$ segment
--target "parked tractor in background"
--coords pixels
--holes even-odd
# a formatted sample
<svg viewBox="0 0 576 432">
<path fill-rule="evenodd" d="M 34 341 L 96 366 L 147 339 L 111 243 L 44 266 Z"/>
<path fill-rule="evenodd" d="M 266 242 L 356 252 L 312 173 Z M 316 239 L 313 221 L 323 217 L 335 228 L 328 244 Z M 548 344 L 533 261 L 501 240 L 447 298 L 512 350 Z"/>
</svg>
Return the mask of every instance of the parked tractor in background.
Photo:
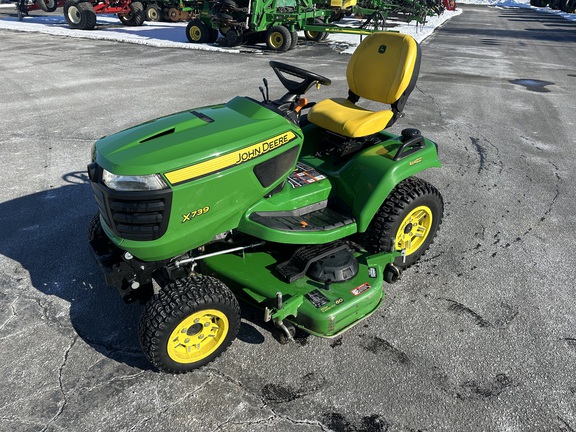
<svg viewBox="0 0 576 432">
<path fill-rule="evenodd" d="M 243 44 L 253 44 L 265 42 L 269 49 L 280 51 L 287 51 L 295 46 L 298 38 L 297 31 L 305 30 L 305 24 L 320 24 L 329 20 L 335 7 L 319 7 L 311 0 L 219 0 L 211 2 L 205 2 L 199 15 L 188 24 L 186 34 L 189 41 L 195 43 L 208 43 L 215 42 L 220 32 L 223 36 L 223 44 L 229 47 L 233 47 Z M 314 38 L 323 37 L 311 32 L 308 36 Z M 336 9 L 340 10 L 341 2 Z M 348 0 L 348 4 L 356 0 Z"/>
<path fill-rule="evenodd" d="M 360 3 L 355 0 L 214 0 L 203 3 L 197 15 L 189 23 L 186 30 L 187 39 L 193 43 L 214 43 L 222 35 L 221 45 L 232 47 L 244 44 L 251 44 L 265 43 L 269 49 L 277 51 L 287 51 L 297 44 L 299 30 L 303 32 L 306 39 L 312 41 L 320 41 L 325 39 L 329 33 L 342 33 L 366 35 L 386 29 L 386 20 L 390 17 L 407 22 L 414 21 L 424 23 L 429 15 L 442 13 L 446 8 L 454 10 L 454 3 L 447 0 L 392 0 L 386 2 L 382 0 L 365 0 Z M 361 24 L 354 26 L 334 23 L 350 15 L 362 19 Z"/>
<path fill-rule="evenodd" d="M 116 14 L 122 23 L 127 26 L 139 26 L 143 24 L 146 17 L 143 3 L 139 1 L 125 0 L 119 0 L 115 1 L 107 0 L 36 0 L 32 3 L 28 3 L 28 0 L 17 0 L 16 7 L 19 19 L 22 20 L 31 11 L 40 9 L 46 12 L 53 12 L 59 7 L 63 7 L 63 13 L 66 20 L 70 27 L 74 29 L 87 30 L 92 30 L 96 25 L 96 14 Z"/>
<path fill-rule="evenodd" d="M 45 12 L 53 12 L 59 7 L 63 7 L 64 3 L 64 0 L 35 0 L 31 3 L 28 2 L 28 0 L 16 0 L 15 5 L 19 20 L 22 21 L 25 16 L 27 16 L 30 11 L 38 10 L 42 10 Z"/>
<path fill-rule="evenodd" d="M 179 1 L 169 0 L 156 0 L 155 2 L 146 2 L 145 14 L 147 20 L 153 22 L 166 21 L 170 22 L 189 21 L 195 18 L 203 7 L 204 1 L 200 0 L 183 0 Z"/>
<path fill-rule="evenodd" d="M 122 23 L 127 26 L 139 26 L 143 24 L 145 20 L 144 4 L 140 1 L 124 0 L 113 1 L 109 0 L 93 0 L 89 1 L 83 0 L 66 0 L 64 7 L 64 16 L 70 27 L 74 29 L 89 30 L 93 29 L 96 24 L 96 14 L 116 14 Z"/>
</svg>

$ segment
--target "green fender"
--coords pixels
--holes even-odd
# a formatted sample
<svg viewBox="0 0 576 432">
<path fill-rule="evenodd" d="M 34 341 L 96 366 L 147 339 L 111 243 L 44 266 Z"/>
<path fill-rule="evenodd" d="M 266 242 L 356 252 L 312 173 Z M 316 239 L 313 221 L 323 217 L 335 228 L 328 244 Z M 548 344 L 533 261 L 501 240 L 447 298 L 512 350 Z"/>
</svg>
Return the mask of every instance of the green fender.
<svg viewBox="0 0 576 432">
<path fill-rule="evenodd" d="M 333 178 L 337 195 L 350 207 L 357 222 L 358 232 L 365 232 L 379 208 L 398 183 L 420 172 L 432 167 L 441 167 L 436 144 L 429 139 L 425 139 L 424 146 L 417 151 L 395 162 L 394 159 L 395 153 L 399 146 L 399 140 L 388 141 L 372 147 L 360 153 L 340 169 Z"/>
</svg>

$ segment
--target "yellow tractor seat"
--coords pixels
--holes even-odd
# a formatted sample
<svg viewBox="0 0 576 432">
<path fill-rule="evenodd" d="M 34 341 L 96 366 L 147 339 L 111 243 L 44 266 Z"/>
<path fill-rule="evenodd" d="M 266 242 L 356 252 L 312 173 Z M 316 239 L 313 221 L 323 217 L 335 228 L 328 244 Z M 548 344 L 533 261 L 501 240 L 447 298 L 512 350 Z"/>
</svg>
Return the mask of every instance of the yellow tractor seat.
<svg viewBox="0 0 576 432">
<path fill-rule="evenodd" d="M 372 135 L 392 125 L 400 116 L 409 95 L 415 87 L 420 65 L 420 49 L 416 41 L 409 35 L 389 32 L 373 33 L 363 40 L 351 57 L 347 67 L 346 75 L 349 88 L 349 97 L 323 100 L 312 107 L 308 114 L 309 121 L 325 129 L 345 137 L 355 138 Z M 372 111 L 356 105 L 360 97 L 392 106 L 391 108 L 378 111 Z"/>
</svg>

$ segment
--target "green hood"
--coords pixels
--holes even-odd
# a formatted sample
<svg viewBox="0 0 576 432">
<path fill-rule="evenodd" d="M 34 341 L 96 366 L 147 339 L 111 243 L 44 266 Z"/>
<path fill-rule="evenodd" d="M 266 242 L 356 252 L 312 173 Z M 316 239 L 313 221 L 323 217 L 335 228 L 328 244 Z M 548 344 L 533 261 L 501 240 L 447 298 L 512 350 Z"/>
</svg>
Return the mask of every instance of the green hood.
<svg viewBox="0 0 576 432">
<path fill-rule="evenodd" d="M 128 175 L 143 175 L 168 172 L 239 150 L 253 143 L 269 138 L 272 134 L 290 129 L 294 131 L 294 126 L 282 116 L 250 99 L 241 97 L 237 97 L 226 104 L 212 106 L 181 112 L 153 120 L 100 139 L 96 143 L 96 162 L 105 169 L 115 174 Z"/>
</svg>

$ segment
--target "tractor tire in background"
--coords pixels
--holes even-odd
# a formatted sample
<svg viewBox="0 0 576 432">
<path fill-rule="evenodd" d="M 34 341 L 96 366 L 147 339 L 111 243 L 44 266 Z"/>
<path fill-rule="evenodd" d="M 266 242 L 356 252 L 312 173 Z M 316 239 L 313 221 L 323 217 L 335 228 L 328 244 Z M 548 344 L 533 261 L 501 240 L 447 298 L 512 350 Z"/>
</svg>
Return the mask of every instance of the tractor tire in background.
<svg viewBox="0 0 576 432">
<path fill-rule="evenodd" d="M 298 32 L 296 31 L 292 31 L 291 34 L 292 41 L 290 46 L 289 49 L 290 50 L 294 49 L 298 44 Z"/>
<path fill-rule="evenodd" d="M 276 51 L 285 52 L 289 50 L 292 44 L 292 37 L 291 33 L 288 28 L 282 25 L 276 25 L 269 28 L 266 33 L 266 44 L 269 49 Z"/>
<path fill-rule="evenodd" d="M 165 286 L 147 302 L 140 323 L 140 341 L 143 352 L 154 366 L 163 371 L 171 373 L 185 373 L 203 366 L 214 360 L 225 351 L 236 337 L 240 326 L 240 308 L 234 295 L 226 285 L 217 279 L 209 276 L 196 275 L 171 282 Z"/>
<path fill-rule="evenodd" d="M 549 7 L 554 10 L 560 10 L 561 6 L 561 0 L 550 0 L 549 3 Z"/>
<path fill-rule="evenodd" d="M 397 257 L 394 264 L 401 269 L 406 269 L 415 263 L 426 251 L 433 242 L 442 220 L 444 206 L 442 196 L 436 188 L 425 181 L 415 177 L 410 177 L 397 185 L 393 190 L 377 212 L 365 233 L 360 237 L 360 242 L 369 252 L 376 253 L 388 251 L 405 249 L 406 253 L 405 262 L 402 257 Z"/>
<path fill-rule="evenodd" d="M 96 25 L 96 14 L 93 6 L 89 1 L 71 0 L 66 0 L 64 7 L 64 16 L 71 29 L 92 30 Z"/>
<path fill-rule="evenodd" d="M 548 4 L 548 0 L 530 0 L 530 5 L 536 7 L 546 7 Z"/>
<path fill-rule="evenodd" d="M 240 32 L 239 30 L 233 29 L 228 29 L 228 30 L 224 36 L 225 44 L 226 47 L 235 47 L 241 45 L 243 42 L 243 36 Z"/>
<path fill-rule="evenodd" d="M 210 28 L 201 20 L 196 19 L 189 22 L 186 28 L 186 35 L 189 42 L 194 43 L 206 43 L 210 42 L 212 33 Z"/>
<path fill-rule="evenodd" d="M 56 0 L 37 0 L 38 5 L 43 11 L 48 12 L 53 12 L 57 9 L 58 5 Z"/>
<path fill-rule="evenodd" d="M 317 42 L 324 40 L 328 37 L 328 33 L 326 32 L 320 32 L 304 30 L 304 35 L 307 40 Z M 315 18 L 314 20 L 314 24 L 317 25 L 323 25 L 324 21 L 320 18 Z"/>
<path fill-rule="evenodd" d="M 563 12 L 570 13 L 576 13 L 576 0 L 560 0 L 560 7 Z"/>
<path fill-rule="evenodd" d="M 151 4 L 145 9 L 146 20 L 152 22 L 159 22 L 163 20 L 161 8 L 156 4 Z"/>
<path fill-rule="evenodd" d="M 126 14 L 119 14 L 117 15 L 122 24 L 126 26 L 141 26 L 144 22 L 146 18 L 144 7 L 142 3 L 138 1 L 132 1 L 129 6 L 130 12 Z"/>
</svg>

